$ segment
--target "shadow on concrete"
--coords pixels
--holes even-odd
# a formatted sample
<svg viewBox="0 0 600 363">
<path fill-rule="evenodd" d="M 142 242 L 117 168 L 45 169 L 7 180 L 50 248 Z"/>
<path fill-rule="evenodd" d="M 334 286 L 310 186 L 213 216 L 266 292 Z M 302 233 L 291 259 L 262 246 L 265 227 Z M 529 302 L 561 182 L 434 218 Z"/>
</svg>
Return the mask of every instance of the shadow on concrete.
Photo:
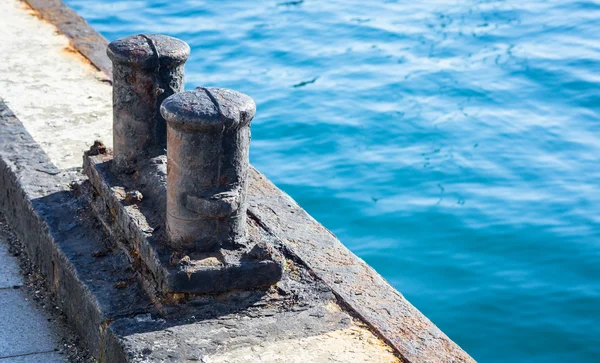
<svg viewBox="0 0 600 363">
<path fill-rule="evenodd" d="M 126 253 L 115 245 L 92 212 L 84 197 L 72 191 L 61 191 L 32 201 L 34 208 L 50 227 L 49 231 L 56 244 L 54 247 L 35 245 L 27 246 L 35 255 L 55 257 L 49 262 L 42 262 L 51 266 L 54 276 L 48 276 L 50 283 L 59 288 L 58 293 L 68 297 L 80 293 L 82 286 L 93 294 L 77 297 L 90 299 L 89 304 L 96 305 L 106 320 L 113 323 L 120 319 L 126 318 L 133 334 L 147 332 L 209 319 L 213 319 L 247 310 L 267 296 L 267 290 L 235 291 L 221 294 L 187 295 L 174 295 L 161 299 L 151 296 L 144 288 L 143 278 Z M 69 282 L 61 281 L 60 270 L 73 268 L 78 280 Z M 66 260 L 58 259 L 56 251 L 61 251 Z"/>
</svg>

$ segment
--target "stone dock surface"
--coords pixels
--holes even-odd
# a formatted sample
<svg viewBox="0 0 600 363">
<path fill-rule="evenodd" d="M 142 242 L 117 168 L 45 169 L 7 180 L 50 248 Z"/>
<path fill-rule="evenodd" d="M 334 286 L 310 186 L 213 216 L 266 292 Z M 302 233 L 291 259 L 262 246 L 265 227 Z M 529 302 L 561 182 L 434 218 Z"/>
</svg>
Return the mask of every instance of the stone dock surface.
<svg viewBox="0 0 600 363">
<path fill-rule="evenodd" d="M 17 259 L 9 252 L 8 237 L 4 231 L 4 225 L 0 219 L 0 307 L 0 322 L 0 362 L 37 362 L 60 363 L 67 362 L 66 357 L 62 356 L 57 352 L 59 349 L 60 333 L 55 330 L 50 318 L 40 309 L 36 305 L 28 293 L 23 278 L 20 273 Z"/>
<path fill-rule="evenodd" d="M 0 210 L 26 246 L 31 258 L 47 277 L 49 286 L 57 296 L 69 320 L 98 360 L 111 362 L 182 361 L 225 362 L 398 362 L 469 362 L 473 359 L 453 342 L 372 269 L 348 250 L 330 233 L 258 171 L 252 169 L 249 191 L 249 215 L 257 228 L 270 236 L 286 258 L 284 277 L 276 286 L 264 291 L 241 291 L 217 295 L 173 297 L 173 301 L 158 301 L 147 295 L 122 251 L 110 248 L 109 236 L 89 214 L 89 206 L 73 185 L 85 185 L 85 178 L 81 171 L 83 153 L 98 138 L 111 148 L 112 134 L 112 95 L 110 63 L 103 52 L 107 43 L 60 1 L 31 0 L 26 3 L 15 0 L 1 0 L 0 47 Z M 5 314 L 10 304 L 2 304 L 0 315 Z"/>
<path fill-rule="evenodd" d="M 6 223 L 4 216 L 0 212 L 0 308 L 0 356 L 0 362 L 7 363 L 34 363 L 38 362 L 51 363 L 91 363 L 95 361 L 80 343 L 79 339 L 66 319 L 60 308 L 56 303 L 55 295 L 49 290 L 45 279 L 31 262 L 25 252 L 24 247 Z"/>
</svg>

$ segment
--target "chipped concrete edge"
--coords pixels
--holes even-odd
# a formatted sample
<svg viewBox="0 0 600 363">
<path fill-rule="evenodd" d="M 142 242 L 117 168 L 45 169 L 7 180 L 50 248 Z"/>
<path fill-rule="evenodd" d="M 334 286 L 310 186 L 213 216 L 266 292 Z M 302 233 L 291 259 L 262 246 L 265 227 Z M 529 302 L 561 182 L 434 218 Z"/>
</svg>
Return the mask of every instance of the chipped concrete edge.
<svg viewBox="0 0 600 363">
<path fill-rule="evenodd" d="M 371 267 L 345 247 L 334 235 L 314 219 L 289 196 L 278 188 L 256 169 L 252 168 L 249 174 L 249 216 L 284 243 L 290 254 L 295 256 L 336 294 L 340 302 L 356 314 L 376 333 L 396 350 L 406 362 L 470 362 L 475 361 L 468 354 L 449 338 Z"/>
<path fill-rule="evenodd" d="M 439 329 L 374 270 L 345 247 L 340 241 L 258 171 L 251 169 L 253 194 L 260 197 L 250 198 L 250 216 L 285 243 L 290 252 L 297 257 L 320 279 L 333 290 L 343 304 L 355 313 L 400 354 L 403 359 L 410 362 L 434 361 L 439 362 L 470 362 L 475 361 Z M 60 0 L 23 0 L 43 19 L 53 24 L 70 40 L 72 45 L 96 67 L 105 73 L 110 80 L 112 76 L 112 66 L 105 52 L 108 42 L 74 11 Z M 20 205 L 31 206 L 30 196 L 22 191 L 28 187 L 7 189 L 7 197 L 21 199 Z M 28 181 L 17 177 L 11 168 L 4 166 L 0 171 L 0 178 L 9 179 L 18 183 Z M 41 216 L 32 216 L 27 218 L 39 224 Z M 14 227 L 23 229 L 30 228 L 21 224 Z M 34 208 L 28 211 L 36 213 Z"/>
<path fill-rule="evenodd" d="M 66 36 L 70 41 L 72 46 L 76 49 L 97 68 L 107 75 L 106 80 L 112 82 L 112 64 L 106 55 L 106 48 L 109 42 L 92 27 L 80 16 L 72 9 L 60 0 L 21 0 L 30 6 L 40 18 L 56 26 L 60 32 Z"/>
</svg>

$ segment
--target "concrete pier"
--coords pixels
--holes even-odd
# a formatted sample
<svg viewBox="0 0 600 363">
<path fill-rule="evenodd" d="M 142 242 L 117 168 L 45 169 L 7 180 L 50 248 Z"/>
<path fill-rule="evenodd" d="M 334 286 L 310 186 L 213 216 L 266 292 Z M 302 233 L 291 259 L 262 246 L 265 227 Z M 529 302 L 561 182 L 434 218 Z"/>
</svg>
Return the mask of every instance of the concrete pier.
<svg viewBox="0 0 600 363">
<path fill-rule="evenodd" d="M 98 139 L 112 149 L 112 95 L 110 62 L 102 51 L 108 44 L 59 0 L 28 0 L 36 9 L 16 0 L 3 0 L 0 5 L 2 15 L 0 53 L 0 208 L 19 237 L 27 243 L 27 251 L 46 276 L 50 289 L 55 293 L 69 320 L 99 362 L 179 362 L 192 361 L 215 362 L 472 362 L 472 358 L 442 332 L 371 268 L 347 249 L 329 232 L 257 170 L 249 168 L 247 220 L 252 230 L 285 258 L 283 276 L 275 285 L 261 289 L 232 291 L 215 294 L 176 293 L 163 295 L 152 293 L 139 267 L 139 254 L 150 252 L 127 247 L 110 233 L 115 219 L 99 220 L 94 217 L 94 195 L 99 195 L 81 171 L 83 153 Z M 122 213 L 139 213 L 136 205 L 123 201 Z"/>
</svg>

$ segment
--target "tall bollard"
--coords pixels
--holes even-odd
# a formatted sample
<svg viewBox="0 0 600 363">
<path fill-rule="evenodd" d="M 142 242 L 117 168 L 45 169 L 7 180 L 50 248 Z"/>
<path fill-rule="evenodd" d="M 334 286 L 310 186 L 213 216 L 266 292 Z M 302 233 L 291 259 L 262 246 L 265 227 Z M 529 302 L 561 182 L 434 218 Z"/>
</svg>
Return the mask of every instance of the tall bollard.
<svg viewBox="0 0 600 363">
<path fill-rule="evenodd" d="M 206 252 L 215 250 L 227 243 L 233 243 L 245 239 L 246 223 L 246 202 L 250 129 L 249 125 L 255 114 L 256 106 L 254 102 L 249 96 L 228 89 L 212 88 L 198 88 L 194 90 L 176 94 L 165 100 L 161 107 L 161 114 L 167 122 L 167 232 L 169 245 L 176 250 L 191 250 L 199 252 Z"/>
<path fill-rule="evenodd" d="M 175 93 L 184 91 L 184 64 L 190 53 L 190 47 L 183 41 L 163 35 L 141 35 L 123 38 L 112 42 L 108 46 L 107 53 L 113 64 L 113 164 L 116 172 L 133 172 L 139 161 L 163 153 L 166 146 L 166 124 L 158 109 L 165 99 Z"/>
</svg>

